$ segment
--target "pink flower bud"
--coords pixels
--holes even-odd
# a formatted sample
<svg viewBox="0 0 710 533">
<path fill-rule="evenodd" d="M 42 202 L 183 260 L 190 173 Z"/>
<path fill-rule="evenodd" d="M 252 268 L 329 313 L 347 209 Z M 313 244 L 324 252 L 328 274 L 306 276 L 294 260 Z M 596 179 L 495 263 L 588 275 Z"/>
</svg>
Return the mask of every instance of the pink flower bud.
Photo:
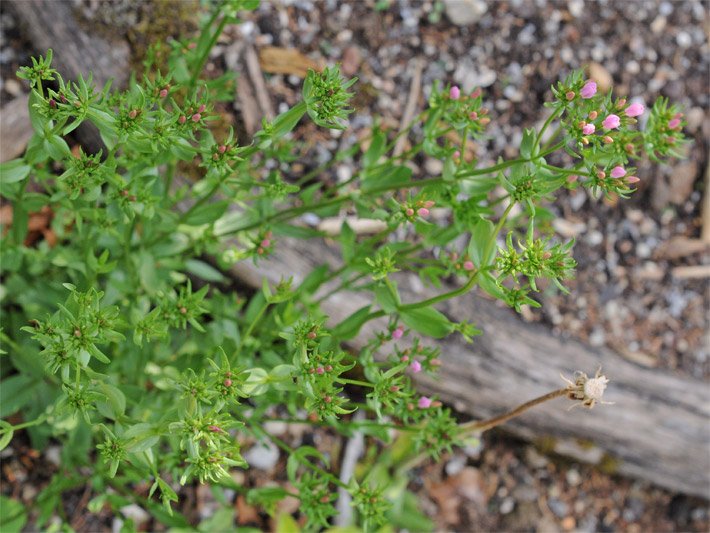
<svg viewBox="0 0 710 533">
<path fill-rule="evenodd" d="M 409 361 L 409 356 L 407 355 L 403 355 L 400 360 L 402 361 L 400 362 L 405 362 L 405 363 Z"/>
<path fill-rule="evenodd" d="M 627 174 L 626 173 L 625 169 L 621 166 L 616 166 L 611 170 L 610 175 L 613 178 L 619 178 L 623 177 Z"/>
<path fill-rule="evenodd" d="M 573 183 L 577 181 L 579 178 L 579 176 L 577 175 L 569 175 L 567 178 L 567 182 L 569 183 Z"/>
<path fill-rule="evenodd" d="M 411 217 L 414 215 L 414 210 L 411 208 L 407 208 L 405 211 L 406 216 Z"/>
<path fill-rule="evenodd" d="M 197 112 L 200 113 L 204 112 L 206 108 L 205 104 L 201 104 L 199 107 Z"/>
<path fill-rule="evenodd" d="M 396 340 L 401 339 L 403 335 L 404 331 L 404 330 L 402 326 L 398 326 L 392 333 L 392 338 Z"/>
<path fill-rule="evenodd" d="M 224 154 L 226 150 L 228 148 L 224 145 L 220 145 L 218 148 L 218 152 Z"/>
<path fill-rule="evenodd" d="M 316 373 L 320 375 L 324 374 L 325 371 L 323 367 L 319 367 L 317 368 L 316 369 Z"/>
<path fill-rule="evenodd" d="M 566 99 L 569 101 L 573 100 L 575 98 L 576 94 L 574 91 L 570 91 L 566 93 Z"/>
<path fill-rule="evenodd" d="M 610 114 L 603 120 L 602 124 L 605 129 L 617 129 L 620 125 L 620 118 L 614 114 Z"/>
<path fill-rule="evenodd" d="M 626 180 L 629 184 L 636 183 L 640 181 L 640 178 L 639 178 L 635 176 L 628 176 L 626 179 Z"/>
<path fill-rule="evenodd" d="M 270 246 L 270 240 L 268 239 L 263 239 L 260 245 L 264 248 L 266 248 Z"/>
<path fill-rule="evenodd" d="M 421 409 L 426 409 L 430 407 L 432 403 L 431 399 L 425 396 L 421 396 L 418 402 L 418 407 Z"/>
<path fill-rule="evenodd" d="M 597 118 L 598 114 L 599 113 L 595 110 L 589 113 L 589 118 L 590 120 L 594 120 Z"/>
<path fill-rule="evenodd" d="M 231 379 L 226 379 L 223 381 L 223 385 L 226 387 L 231 387 L 232 383 L 233 383 Z"/>
<path fill-rule="evenodd" d="M 162 89 L 161 91 L 160 89 L 159 95 L 162 99 L 163 98 L 167 97 L 168 93 L 168 90 L 166 89 Z"/>
<path fill-rule="evenodd" d="M 668 123 L 668 128 L 671 129 L 675 129 L 679 127 L 681 123 L 681 122 L 680 118 L 675 118 L 671 119 Z"/>
<path fill-rule="evenodd" d="M 474 111 L 470 113 L 469 118 L 472 120 L 476 120 L 478 117 L 478 113 Z"/>
<path fill-rule="evenodd" d="M 187 47 L 191 50 L 196 48 L 197 47 L 197 43 L 195 42 L 190 42 Z"/>
<path fill-rule="evenodd" d="M 186 121 L 186 117 L 183 115 L 179 117 L 178 121 L 180 124 L 184 124 Z"/>
<path fill-rule="evenodd" d="M 418 373 L 422 370 L 422 366 L 420 362 L 416 360 L 414 360 L 411 364 L 411 368 L 413 372 L 414 373 Z"/>
<path fill-rule="evenodd" d="M 456 86 L 452 86 L 450 89 L 449 95 L 451 99 L 455 100 L 459 99 L 460 95 L 460 89 Z"/>
<path fill-rule="evenodd" d="M 435 204 L 435 202 L 431 200 L 429 200 L 424 202 L 423 206 L 428 209 L 432 208 Z"/>
<path fill-rule="evenodd" d="M 325 367 L 325 371 L 327 372 L 331 372 L 333 369 L 332 365 L 326 365 Z"/>
<path fill-rule="evenodd" d="M 224 431 L 218 426 L 214 425 L 213 425 L 209 425 L 208 428 L 211 431 L 215 433 L 220 433 Z"/>
<path fill-rule="evenodd" d="M 597 90 L 597 85 L 593 80 L 588 80 L 585 84 L 580 91 L 580 94 L 583 99 L 588 99 L 592 97 L 596 94 Z"/>
<path fill-rule="evenodd" d="M 645 108 L 643 104 L 639 103 L 633 103 L 626 108 L 625 113 L 627 117 L 635 117 L 639 116 L 644 113 Z"/>
<path fill-rule="evenodd" d="M 584 135 L 590 135 L 594 133 L 595 132 L 595 128 L 594 124 L 585 124 L 587 125 L 583 126 L 582 131 Z"/>
<path fill-rule="evenodd" d="M 471 94 L 471 98 L 477 98 L 480 96 L 482 92 L 481 88 L 476 88 Z"/>
<path fill-rule="evenodd" d="M 420 217 L 425 217 L 429 215 L 429 209 L 423 207 L 419 209 L 418 210 L 417 212 Z"/>
<path fill-rule="evenodd" d="M 193 122 L 199 122 L 201 119 L 201 114 L 199 113 L 194 113 L 191 118 Z"/>
<path fill-rule="evenodd" d="M 463 263 L 463 268 L 465 269 L 463 270 L 470 271 L 474 270 L 475 266 L 473 262 L 469 260 Z"/>
<path fill-rule="evenodd" d="M 135 119 L 138 113 L 136 109 L 132 109 L 133 110 L 129 111 L 128 116 L 130 119 Z"/>
<path fill-rule="evenodd" d="M 460 152 L 461 151 L 457 150 L 453 153 L 453 158 L 456 159 L 460 158 Z"/>
</svg>

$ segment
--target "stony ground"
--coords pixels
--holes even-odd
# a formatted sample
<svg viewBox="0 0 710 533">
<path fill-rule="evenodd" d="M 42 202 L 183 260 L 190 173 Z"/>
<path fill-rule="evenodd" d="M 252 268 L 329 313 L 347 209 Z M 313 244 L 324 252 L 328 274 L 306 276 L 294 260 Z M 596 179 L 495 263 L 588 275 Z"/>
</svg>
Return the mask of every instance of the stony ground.
<svg viewBox="0 0 710 533">
<path fill-rule="evenodd" d="M 564 195 L 550 207 L 555 216 L 554 227 L 561 236 L 577 238 L 578 278 L 569 284 L 573 294 L 542 293 L 543 310 L 525 312 L 524 319 L 548 323 L 556 334 L 580 338 L 594 345 L 608 347 L 638 363 L 704 379 L 710 378 L 708 323 L 708 247 L 698 243 L 710 216 L 705 197 L 709 130 L 708 101 L 710 19 L 707 4 L 699 1 L 503 1 L 459 0 L 445 1 L 381 0 L 345 1 L 285 0 L 264 3 L 240 28 L 230 28 L 214 52 L 213 67 L 217 72 L 230 62 L 229 54 L 235 40 L 252 42 L 258 51 L 267 46 L 294 48 L 310 61 L 342 62 L 345 73 L 359 76 L 356 117 L 350 133 L 340 137 L 322 137 L 312 151 L 313 160 L 327 160 L 330 152 L 365 135 L 377 115 L 393 128 L 399 127 L 418 60 L 422 60 L 420 110 L 431 86 L 439 80 L 460 84 L 465 91 L 482 86 L 493 118 L 489 140 L 474 148 L 482 163 L 514 154 L 523 128 L 539 124 L 549 85 L 575 68 L 586 67 L 602 86 L 613 83 L 617 91 L 649 105 L 659 93 L 686 107 L 687 133 L 693 140 L 686 160 L 670 166 L 641 165 L 639 193 L 621 203 L 596 200 L 582 190 Z M 477 449 L 457 452 L 439 465 L 427 464 L 415 472 L 410 487 L 418 493 L 422 508 L 441 530 L 708 531 L 708 503 L 667 492 L 540 453 L 540 448 L 494 433 Z M 26 57 L 28 47 L 10 17 L 1 15 L 0 64 L 3 103 L 25 90 L 9 76 Z M 297 100 L 302 78 L 295 72 L 265 76 L 274 107 Z M 3 465 L 3 484 L 30 500 L 14 477 L 38 460 L 27 450 L 20 451 Z M 418 161 L 423 174 L 438 172 L 436 161 Z M 335 169 L 333 179 L 348 177 L 347 163 Z M 277 467 L 278 455 L 272 464 L 264 463 L 265 472 Z M 77 529 L 91 530 L 91 519 Z"/>
</svg>

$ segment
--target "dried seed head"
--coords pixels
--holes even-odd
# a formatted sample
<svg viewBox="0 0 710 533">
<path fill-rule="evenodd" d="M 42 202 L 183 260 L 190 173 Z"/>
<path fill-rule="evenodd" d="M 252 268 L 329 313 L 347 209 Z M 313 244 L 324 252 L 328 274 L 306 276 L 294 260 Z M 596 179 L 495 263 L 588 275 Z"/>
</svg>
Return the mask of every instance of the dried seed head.
<svg viewBox="0 0 710 533">
<path fill-rule="evenodd" d="M 610 402 L 603 402 L 602 398 L 609 381 L 607 377 L 601 374 L 601 367 L 593 378 L 589 378 L 585 373 L 578 371 L 574 375 L 574 382 L 569 380 L 562 376 L 562 379 L 568 383 L 567 392 L 568 399 L 580 401 L 584 407 L 592 408 L 598 402 L 604 404 L 610 404 Z"/>
</svg>

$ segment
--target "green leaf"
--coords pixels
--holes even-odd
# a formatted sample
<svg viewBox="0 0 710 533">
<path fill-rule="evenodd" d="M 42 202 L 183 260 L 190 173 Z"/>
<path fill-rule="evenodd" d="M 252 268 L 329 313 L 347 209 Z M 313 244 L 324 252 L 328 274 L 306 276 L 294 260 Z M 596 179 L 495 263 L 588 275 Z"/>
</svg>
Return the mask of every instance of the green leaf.
<svg viewBox="0 0 710 533">
<path fill-rule="evenodd" d="M 184 220 L 180 221 L 184 224 L 195 226 L 212 223 L 221 217 L 225 212 L 229 206 L 229 202 L 225 200 L 199 206 L 192 211 L 188 213 Z"/>
<path fill-rule="evenodd" d="M 0 420 L 0 429 L 3 433 L 0 437 L 0 451 L 4 450 L 8 445 L 12 439 L 14 432 L 13 426 L 5 420 Z"/>
<path fill-rule="evenodd" d="M 367 305 L 354 312 L 347 318 L 338 324 L 332 331 L 333 336 L 342 340 L 348 340 L 354 338 L 359 332 L 361 328 L 365 323 L 370 313 L 371 306 Z"/>
<path fill-rule="evenodd" d="M 0 530 L 4 533 L 19 533 L 27 521 L 27 512 L 24 506 L 16 500 L 4 496 L 0 496 Z"/>
<path fill-rule="evenodd" d="M 209 264 L 199 260 L 193 259 L 189 259 L 185 261 L 185 269 L 190 273 L 206 281 L 215 282 L 223 282 L 226 278 L 222 273 Z"/>
<path fill-rule="evenodd" d="M 468 248 L 468 253 L 474 264 L 479 269 L 489 264 L 495 252 L 495 246 L 491 246 L 488 253 L 485 258 L 483 255 L 490 240 L 494 238 L 494 231 L 495 227 L 491 221 L 482 219 L 475 223 L 471 233 L 471 237 Z"/>
<path fill-rule="evenodd" d="M 24 159 L 15 159 L 10 161 L 0 164 L 0 182 L 4 185 L 18 182 L 24 180 L 29 174 L 31 170 L 30 166 L 25 164 Z"/>
<path fill-rule="evenodd" d="M 18 411 L 27 405 L 34 399 L 37 387 L 40 382 L 35 380 L 32 376 L 21 374 L 17 374 L 3 380 L 0 384 L 0 417 L 4 418 Z"/>
<path fill-rule="evenodd" d="M 400 314 L 403 321 L 407 326 L 425 335 L 435 338 L 442 338 L 448 335 L 453 329 L 453 323 L 449 321 L 447 317 L 438 311 L 430 307 L 407 310 L 400 310 Z"/>
<path fill-rule="evenodd" d="M 363 178 L 362 185 L 362 192 L 365 193 L 383 191 L 393 188 L 403 186 L 410 182 L 412 174 L 412 169 L 404 166 L 392 166 L 386 165 L 376 171 L 369 173 Z"/>
<path fill-rule="evenodd" d="M 382 131 L 378 129 L 374 133 L 369 146 L 362 159 L 362 166 L 365 170 L 376 164 L 379 159 L 384 155 L 386 146 L 386 136 Z"/>
<path fill-rule="evenodd" d="M 390 284 L 394 287 L 396 295 L 393 295 L 389 288 L 384 284 L 377 286 L 374 291 L 377 303 L 379 304 L 386 313 L 392 313 L 396 312 L 398 307 L 400 304 L 400 299 L 396 289 L 396 283 L 390 281 Z"/>
<path fill-rule="evenodd" d="M 342 222 L 340 236 L 341 251 L 343 260 L 346 264 L 350 264 L 354 257 L 355 252 L 356 234 L 345 220 Z"/>
<path fill-rule="evenodd" d="M 521 143 L 520 150 L 520 154 L 523 158 L 527 159 L 531 159 L 533 155 L 538 153 L 538 147 L 536 143 L 537 134 L 534 129 L 525 129 Z"/>
</svg>

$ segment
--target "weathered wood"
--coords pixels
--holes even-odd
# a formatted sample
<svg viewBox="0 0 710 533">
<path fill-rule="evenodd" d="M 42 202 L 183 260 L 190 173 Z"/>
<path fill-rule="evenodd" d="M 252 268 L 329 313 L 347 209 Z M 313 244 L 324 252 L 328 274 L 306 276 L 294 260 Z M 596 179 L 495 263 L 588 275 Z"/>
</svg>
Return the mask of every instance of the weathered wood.
<svg viewBox="0 0 710 533">
<path fill-rule="evenodd" d="M 2 106 L 0 110 L 0 162 L 5 162 L 18 157 L 23 153 L 30 139 L 34 133 L 30 123 L 28 105 L 28 95 L 21 95 Z"/>
<path fill-rule="evenodd" d="M 641 367 L 608 350 L 588 347 L 579 342 L 554 337 L 545 326 L 523 323 L 512 311 L 482 297 L 471 294 L 437 307 L 453 320 L 470 320 L 485 332 L 471 344 L 466 344 L 458 335 L 436 342 L 443 352 L 440 378 L 419 377 L 416 382 L 423 393 L 436 395 L 459 411 L 480 419 L 501 413 L 540 394 L 564 386 L 559 374 L 571 377 L 576 369 L 592 374 L 601 366 L 611 380 L 605 399 L 616 404 L 596 406 L 591 412 L 578 407 L 569 412 L 570 402 L 560 399 L 538 407 L 506 425 L 512 432 L 530 439 L 546 435 L 561 439 L 559 449 L 586 461 L 611 463 L 618 460 L 618 472 L 647 480 L 667 488 L 706 497 L 710 496 L 710 387 L 695 379 L 677 377 L 665 371 Z M 274 256 L 257 267 L 246 261 L 234 267 L 234 274 L 256 288 L 261 286 L 261 277 L 265 276 L 274 283 L 289 275 L 300 281 L 314 266 L 324 262 L 338 265 L 337 253 L 324 243 L 279 240 Z M 333 324 L 370 302 L 364 294 L 340 293 L 326 300 L 323 307 Z M 406 276 L 399 281 L 403 301 L 415 301 L 428 298 L 439 292 L 429 289 L 415 291 L 421 284 Z M 358 345 L 378 327 L 383 328 L 381 323 L 366 328 L 353 345 Z M 581 439 L 598 447 L 597 453 L 586 446 L 575 447 L 569 439 Z"/>
<path fill-rule="evenodd" d="M 533 397 L 561 386 L 560 371 L 570 377 L 575 369 L 593 373 L 601 365 L 611 381 L 606 399 L 616 403 L 612 406 L 600 406 L 589 412 L 580 408 L 568 412 L 565 401 L 557 400 L 527 413 L 505 426 L 515 433 L 530 438 L 553 434 L 561 449 L 584 460 L 599 461 L 603 452 L 618 460 L 618 471 L 677 491 L 710 497 L 710 390 L 705 383 L 689 378 L 681 378 L 664 371 L 640 367 L 607 350 L 590 348 L 578 342 L 554 338 L 545 326 L 525 324 L 511 311 L 483 298 L 468 295 L 438 307 L 454 320 L 466 319 L 477 324 L 485 333 L 470 346 L 454 336 L 440 342 L 443 364 L 439 379 L 418 378 L 418 385 L 426 394 L 435 394 L 461 412 L 479 419 L 498 414 Z M 46 1 L 12 1 L 12 7 L 29 28 L 29 36 L 39 51 L 54 48 L 57 68 L 69 79 L 92 70 L 98 83 L 112 77 L 122 82 L 128 73 L 127 45 L 119 43 L 108 43 L 86 33 L 74 20 L 68 3 Z M 255 288 L 260 287 L 262 275 L 272 282 L 293 275 L 298 282 L 318 263 L 339 263 L 337 251 L 323 242 L 305 242 L 280 239 L 274 256 L 257 267 L 247 262 L 239 263 L 232 273 Z M 362 293 L 340 293 L 326 300 L 324 306 L 333 324 L 370 302 Z M 415 291 L 419 284 L 406 277 L 399 280 L 404 301 L 414 301 L 431 296 L 432 290 Z M 598 448 L 592 449 L 572 445 L 575 438 L 593 442 Z M 359 337 L 360 342 L 382 322 L 368 325 Z"/>
<path fill-rule="evenodd" d="M 80 73 L 86 80 L 91 72 L 94 81 L 99 91 L 109 79 L 114 79 L 114 86 L 124 87 L 129 75 L 129 45 L 124 41 L 118 40 L 110 42 L 102 37 L 85 31 L 83 26 L 74 15 L 71 2 L 46 0 L 9 0 L 6 5 L 15 14 L 29 40 L 37 53 L 44 55 L 49 48 L 53 50 L 53 67 L 67 80 L 75 80 Z M 76 133 L 83 146 L 94 153 L 103 147 L 98 131 L 91 123 L 86 122 L 77 129 Z"/>
</svg>

